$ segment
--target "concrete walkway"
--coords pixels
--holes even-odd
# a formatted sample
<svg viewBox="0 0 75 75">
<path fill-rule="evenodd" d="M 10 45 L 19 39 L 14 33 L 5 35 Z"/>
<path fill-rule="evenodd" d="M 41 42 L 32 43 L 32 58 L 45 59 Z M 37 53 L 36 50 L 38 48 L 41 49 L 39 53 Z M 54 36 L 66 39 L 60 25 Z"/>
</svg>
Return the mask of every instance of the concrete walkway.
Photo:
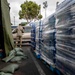
<svg viewBox="0 0 75 75">
<path fill-rule="evenodd" d="M 55 74 L 46 67 L 41 61 L 34 57 L 34 56 L 30 49 L 30 46 L 26 46 L 24 47 L 23 48 L 23 49 L 25 53 L 28 57 L 28 59 L 24 60 L 20 63 L 20 68 L 16 71 L 14 75 L 57 75 Z"/>
<path fill-rule="evenodd" d="M 30 48 L 30 46 L 25 46 L 23 47 L 22 48 L 24 52 L 28 57 L 28 59 L 24 60 L 23 59 L 20 63 L 19 61 L 19 66 L 20 66 L 18 70 L 17 69 L 13 75 L 57 75 L 55 74 L 46 67 L 43 63 L 43 62 L 36 58 L 35 57 L 31 51 Z M 7 63 L 0 61 L 0 69 L 4 67 L 5 67 L 5 66 L 10 64 L 10 62 Z"/>
</svg>

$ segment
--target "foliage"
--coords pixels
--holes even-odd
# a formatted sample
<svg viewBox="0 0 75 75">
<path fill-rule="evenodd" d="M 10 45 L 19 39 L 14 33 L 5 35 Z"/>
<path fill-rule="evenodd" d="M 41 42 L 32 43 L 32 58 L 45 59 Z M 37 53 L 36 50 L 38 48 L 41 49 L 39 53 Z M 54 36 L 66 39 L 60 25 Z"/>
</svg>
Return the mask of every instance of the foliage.
<svg viewBox="0 0 75 75">
<path fill-rule="evenodd" d="M 27 22 L 37 18 L 39 13 L 40 13 L 40 6 L 34 2 L 30 1 L 25 0 L 27 1 L 22 4 L 21 5 L 21 10 L 19 12 L 19 18 L 22 19 L 26 19 L 27 21 Z"/>
<path fill-rule="evenodd" d="M 40 14 L 38 15 L 38 19 L 42 19 L 43 16 Z"/>
<path fill-rule="evenodd" d="M 28 24 L 27 22 L 21 22 L 21 25 L 24 26 Z"/>
</svg>

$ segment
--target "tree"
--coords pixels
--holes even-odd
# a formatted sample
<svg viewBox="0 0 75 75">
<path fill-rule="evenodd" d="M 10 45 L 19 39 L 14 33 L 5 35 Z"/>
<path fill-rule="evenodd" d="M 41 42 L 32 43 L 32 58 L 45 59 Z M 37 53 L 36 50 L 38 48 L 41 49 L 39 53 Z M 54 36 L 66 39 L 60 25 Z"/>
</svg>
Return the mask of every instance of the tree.
<svg viewBox="0 0 75 75">
<path fill-rule="evenodd" d="M 41 19 L 43 17 L 40 13 L 38 16 L 38 19 Z"/>
<path fill-rule="evenodd" d="M 40 13 L 40 6 L 34 2 L 30 1 L 25 0 L 27 1 L 22 4 L 21 5 L 21 10 L 19 12 L 19 19 L 26 19 L 27 21 L 27 22 L 37 18 L 39 13 Z"/>
<path fill-rule="evenodd" d="M 27 24 L 27 22 L 21 22 L 22 27 L 23 26 L 26 26 Z"/>
</svg>

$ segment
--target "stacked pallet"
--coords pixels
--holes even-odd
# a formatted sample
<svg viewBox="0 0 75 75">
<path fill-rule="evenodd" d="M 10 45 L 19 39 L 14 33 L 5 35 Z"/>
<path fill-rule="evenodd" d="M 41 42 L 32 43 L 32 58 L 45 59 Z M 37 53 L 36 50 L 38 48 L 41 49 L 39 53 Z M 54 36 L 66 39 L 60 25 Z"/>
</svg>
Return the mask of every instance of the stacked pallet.
<svg viewBox="0 0 75 75">
<path fill-rule="evenodd" d="M 71 75 L 75 75 L 75 0 L 65 0 L 65 1 L 58 5 L 57 9 L 56 10 L 56 14 L 55 15 L 57 23 L 56 24 L 56 67 L 64 74 Z"/>
<path fill-rule="evenodd" d="M 35 21 L 36 31 L 36 39 L 35 37 L 36 43 L 36 47 L 35 51 L 37 58 L 40 58 L 41 54 L 41 47 L 42 35 L 42 21 L 40 20 L 36 22 Z"/>
<path fill-rule="evenodd" d="M 47 18 L 43 20 L 43 30 L 42 37 L 43 41 L 41 43 L 41 58 L 50 65 L 54 66 L 55 58 L 55 19 L 54 15 L 55 14 L 51 15 Z"/>
<path fill-rule="evenodd" d="M 35 37 L 36 43 L 36 47 L 35 52 L 37 57 L 40 58 L 40 54 L 39 45 L 39 21 L 37 21 L 36 23 L 35 21 L 36 29 L 36 39 Z"/>
<path fill-rule="evenodd" d="M 35 43 L 36 33 L 35 34 L 36 30 L 35 23 L 31 22 L 30 25 L 32 27 L 31 32 L 31 50 L 34 51 L 36 47 L 36 41 Z"/>
</svg>

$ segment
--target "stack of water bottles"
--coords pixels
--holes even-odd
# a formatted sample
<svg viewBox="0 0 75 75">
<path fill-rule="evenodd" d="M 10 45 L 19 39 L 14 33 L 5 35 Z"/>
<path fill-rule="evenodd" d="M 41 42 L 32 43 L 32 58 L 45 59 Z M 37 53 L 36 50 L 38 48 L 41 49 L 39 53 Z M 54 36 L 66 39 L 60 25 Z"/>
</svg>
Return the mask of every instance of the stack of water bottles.
<svg viewBox="0 0 75 75">
<path fill-rule="evenodd" d="M 37 57 L 39 54 L 39 21 L 37 21 L 35 22 L 36 30 L 36 39 L 35 37 L 36 43 L 36 47 L 35 52 Z"/>
<path fill-rule="evenodd" d="M 36 30 L 35 23 L 33 22 L 31 22 L 30 25 L 32 27 L 31 32 L 31 49 L 34 50 L 35 50 L 36 46 L 35 37 L 36 39 Z"/>
<path fill-rule="evenodd" d="M 58 5 L 56 11 L 55 15 L 56 19 L 56 66 L 63 74 L 70 75 L 75 75 L 75 0 L 66 0 L 64 1 L 60 4 Z"/>
<path fill-rule="evenodd" d="M 43 20 L 43 28 L 42 39 L 43 39 L 41 43 L 41 58 L 46 61 L 49 65 L 54 66 L 55 60 L 55 18 L 53 13 L 52 15 L 51 15 Z"/>
</svg>

